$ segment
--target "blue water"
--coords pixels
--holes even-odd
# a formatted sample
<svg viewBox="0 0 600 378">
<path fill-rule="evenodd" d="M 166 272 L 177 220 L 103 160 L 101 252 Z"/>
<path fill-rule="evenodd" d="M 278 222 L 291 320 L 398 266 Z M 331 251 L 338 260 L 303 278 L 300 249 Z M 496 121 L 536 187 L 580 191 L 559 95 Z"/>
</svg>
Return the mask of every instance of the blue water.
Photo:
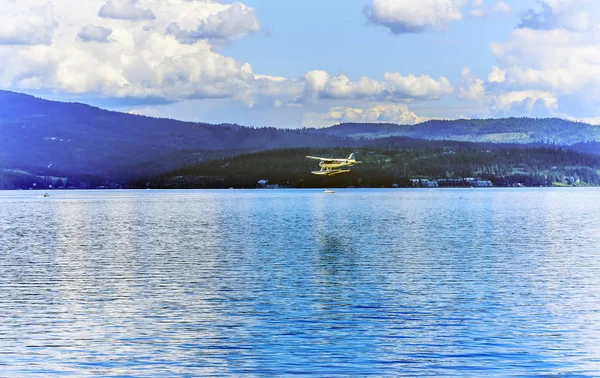
<svg viewBox="0 0 600 378">
<path fill-rule="evenodd" d="M 0 192 L 0 377 L 39 376 L 250 376 L 311 374 L 323 376 L 364 375 L 387 376 L 600 376 L 600 189 L 339 190 L 335 195 L 314 190 L 248 191 L 52 191 L 47 199 L 38 192 Z"/>
</svg>

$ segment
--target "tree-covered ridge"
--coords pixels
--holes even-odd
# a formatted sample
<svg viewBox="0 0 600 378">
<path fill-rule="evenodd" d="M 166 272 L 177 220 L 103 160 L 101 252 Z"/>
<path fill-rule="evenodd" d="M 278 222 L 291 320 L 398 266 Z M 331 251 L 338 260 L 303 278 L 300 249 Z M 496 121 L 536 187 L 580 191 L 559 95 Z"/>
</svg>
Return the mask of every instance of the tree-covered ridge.
<svg viewBox="0 0 600 378">
<path fill-rule="evenodd" d="M 600 128 L 584 123 L 555 118 L 505 118 L 501 119 L 470 119 L 448 120 L 433 120 L 414 125 L 379 124 L 357 123 L 345 123 L 323 129 L 319 132 L 325 135 L 341 136 L 359 138 L 377 138 L 395 136 L 403 136 L 422 139 L 443 140 L 454 140 L 480 142 L 507 143 L 542 143 L 566 145 L 590 141 L 600 141 Z"/>
<path fill-rule="evenodd" d="M 515 184 L 531 186 L 574 185 L 600 185 L 600 156 L 553 148 L 543 148 L 490 147 L 486 145 L 460 144 L 442 146 L 436 144 L 426 148 L 290 149 L 269 151 L 214 160 L 135 183 L 139 187 L 149 182 L 152 187 L 165 188 L 255 188 L 259 180 L 268 180 L 269 184 L 293 187 L 371 187 L 412 186 L 410 179 L 466 178 L 473 177 L 492 181 L 497 186 L 509 186 Z M 318 162 L 304 158 L 308 154 L 329 157 L 346 156 L 353 151 L 363 163 L 354 167 L 349 174 L 331 177 L 320 177 L 309 173 L 317 168 Z"/>
<path fill-rule="evenodd" d="M 84 104 L 49 101 L 11 92 L 0 91 L 0 167 L 21 168 L 26 167 L 51 167 L 56 171 L 94 174 L 109 177 L 120 176 L 122 169 L 135 167 L 163 156 L 172 156 L 191 151 L 208 153 L 212 151 L 252 151 L 270 149 L 308 146 L 317 147 L 328 147 L 344 145 L 355 145 L 356 141 L 338 137 L 317 135 L 310 130 L 285 130 L 268 127 L 255 128 L 229 124 L 216 125 L 155 118 L 105 110 Z"/>
<path fill-rule="evenodd" d="M 186 166 L 192 166 L 204 161 L 269 150 L 307 147 L 315 149 L 347 148 L 400 149 L 439 148 L 443 146 L 461 146 L 447 140 L 463 141 L 482 140 L 490 143 L 479 147 L 494 148 L 492 143 L 507 142 L 516 143 L 533 142 L 552 146 L 573 144 L 569 148 L 579 151 L 600 153 L 598 138 L 599 127 L 557 119 L 540 119 L 518 118 L 479 120 L 431 121 L 419 125 L 409 126 L 386 124 L 345 124 L 323 129 L 279 129 L 271 127 L 246 127 L 234 124 L 212 124 L 161 119 L 105 110 L 84 104 L 49 101 L 17 93 L 0 91 L 0 188 L 21 187 L 45 177 L 70 178 L 74 186 L 105 181 L 123 182 L 142 177 L 149 177 Z M 53 180 L 42 180 L 39 185 L 49 185 Z"/>
</svg>

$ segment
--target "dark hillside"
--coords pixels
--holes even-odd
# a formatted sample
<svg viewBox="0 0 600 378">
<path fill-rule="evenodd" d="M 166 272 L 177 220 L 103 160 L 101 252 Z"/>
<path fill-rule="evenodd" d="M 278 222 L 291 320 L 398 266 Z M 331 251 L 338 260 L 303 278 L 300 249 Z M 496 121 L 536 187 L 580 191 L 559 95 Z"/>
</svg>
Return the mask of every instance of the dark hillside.
<svg viewBox="0 0 600 378">
<path fill-rule="evenodd" d="M 215 125 L 154 118 L 110 111 L 78 103 L 64 103 L 39 99 L 31 96 L 0 90 L 0 167 L 21 168 L 28 167 L 51 168 L 55 171 L 87 173 L 110 177 L 121 175 L 123 169 L 131 173 L 131 167 L 135 167 L 163 156 L 187 155 L 186 151 L 202 151 L 207 154 L 216 151 L 249 151 L 306 146 L 317 147 L 329 147 L 356 143 L 332 136 L 324 138 L 309 131 L 268 128 L 252 128 L 229 124 Z"/>
<path fill-rule="evenodd" d="M 600 185 L 600 156 L 549 148 L 519 148 L 501 147 L 489 148 L 485 145 L 469 144 L 441 146 L 436 144 L 425 148 L 377 149 L 373 148 L 351 149 L 294 149 L 276 150 L 209 161 L 149 179 L 154 188 L 255 188 L 259 180 L 268 180 L 269 184 L 293 187 L 344 187 L 348 186 L 367 187 L 389 187 L 393 185 L 408 186 L 411 179 L 477 178 L 490 180 L 497 186 L 520 184 L 528 186 L 575 185 Z M 308 154 L 329 157 L 346 156 L 354 151 L 362 164 L 354 166 L 349 174 L 331 177 L 320 177 L 309 173 L 317 168 L 318 162 L 304 158 Z M 134 185 L 140 186 L 141 182 Z"/>
<path fill-rule="evenodd" d="M 572 145 L 571 150 L 600 154 L 599 128 L 585 124 L 556 119 L 510 118 L 506 119 L 433 121 L 413 126 L 386 124 L 343 124 L 324 129 L 304 129 L 298 130 L 246 127 L 234 124 L 215 125 L 154 118 L 105 110 L 84 104 L 50 101 L 12 92 L 0 91 L 0 167 L 3 183 L 0 188 L 13 188 L 15 182 L 31 182 L 46 177 L 55 177 L 44 181 L 49 183 L 57 177 L 70 178 L 75 182 L 125 181 L 141 177 L 148 177 L 203 162 L 237 155 L 277 149 L 308 147 L 315 149 L 347 148 L 352 149 L 363 147 L 393 151 L 409 149 L 469 148 L 465 143 L 472 141 L 485 142 L 477 148 L 492 149 L 496 146 L 510 147 L 505 143 L 513 143 L 520 148 L 545 145 L 555 147 Z"/>
</svg>

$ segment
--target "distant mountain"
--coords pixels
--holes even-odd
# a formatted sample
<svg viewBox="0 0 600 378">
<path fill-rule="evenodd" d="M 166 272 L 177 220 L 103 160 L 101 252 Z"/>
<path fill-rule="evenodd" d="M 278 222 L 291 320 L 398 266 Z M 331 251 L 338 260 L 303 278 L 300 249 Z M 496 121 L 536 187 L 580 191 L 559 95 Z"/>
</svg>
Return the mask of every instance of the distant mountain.
<svg viewBox="0 0 600 378">
<path fill-rule="evenodd" d="M 273 128 L 252 128 L 231 124 L 215 125 L 154 118 L 106 110 L 78 103 L 65 103 L 45 100 L 26 95 L 0 90 L 0 168 L 16 168 L 36 171 L 40 174 L 69 173 L 85 173 L 108 177 L 137 174 L 136 169 L 153 169 L 151 162 L 161 162 L 161 169 L 172 169 L 185 164 L 195 163 L 213 157 L 222 157 L 228 151 L 235 153 L 294 147 L 327 147 L 358 144 L 357 142 L 334 136 L 323 137 L 309 130 L 285 130 Z"/>
<path fill-rule="evenodd" d="M 31 174 L 41 177 L 53 177 L 96 176 L 96 180 L 106 179 L 121 180 L 153 175 L 213 159 L 268 150 L 306 147 L 314 149 L 319 148 L 348 147 L 404 148 L 419 145 L 419 140 L 444 140 L 498 143 L 529 143 L 563 145 L 575 145 L 572 149 L 583 152 L 599 153 L 600 128 L 585 124 L 556 119 L 541 119 L 519 118 L 479 120 L 434 121 L 412 126 L 388 124 L 343 124 L 323 129 L 307 129 L 295 130 L 271 128 L 254 128 L 231 124 L 216 125 L 155 118 L 105 110 L 84 104 L 49 101 L 14 92 L 0 91 L 0 177 L 0 181 L 11 182 L 22 179 L 19 175 Z"/>
<path fill-rule="evenodd" d="M 577 143 L 593 141 L 600 141 L 600 127 L 590 125 L 585 123 L 575 122 L 554 118 L 537 119 L 533 118 L 506 118 L 504 119 L 486 119 L 434 120 L 415 125 L 346 123 L 319 130 L 322 135 L 351 137 L 356 138 L 378 138 L 396 136 L 402 136 L 420 139 L 502 143 L 543 143 L 561 145 L 569 145 Z"/>
</svg>

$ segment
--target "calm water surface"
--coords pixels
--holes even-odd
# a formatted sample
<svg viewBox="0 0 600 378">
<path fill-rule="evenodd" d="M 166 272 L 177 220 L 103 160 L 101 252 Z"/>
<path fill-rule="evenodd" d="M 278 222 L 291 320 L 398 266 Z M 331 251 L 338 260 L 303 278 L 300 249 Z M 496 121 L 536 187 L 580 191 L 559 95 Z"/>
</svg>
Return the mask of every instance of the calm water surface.
<svg viewBox="0 0 600 378">
<path fill-rule="evenodd" d="M 0 192 L 0 376 L 215 376 L 316 374 L 321 376 L 354 375 L 399 376 L 600 376 L 600 189 L 353 190 L 347 189 L 331 195 L 309 190 L 267 191 L 52 191 L 47 199 L 38 192 Z"/>
</svg>

